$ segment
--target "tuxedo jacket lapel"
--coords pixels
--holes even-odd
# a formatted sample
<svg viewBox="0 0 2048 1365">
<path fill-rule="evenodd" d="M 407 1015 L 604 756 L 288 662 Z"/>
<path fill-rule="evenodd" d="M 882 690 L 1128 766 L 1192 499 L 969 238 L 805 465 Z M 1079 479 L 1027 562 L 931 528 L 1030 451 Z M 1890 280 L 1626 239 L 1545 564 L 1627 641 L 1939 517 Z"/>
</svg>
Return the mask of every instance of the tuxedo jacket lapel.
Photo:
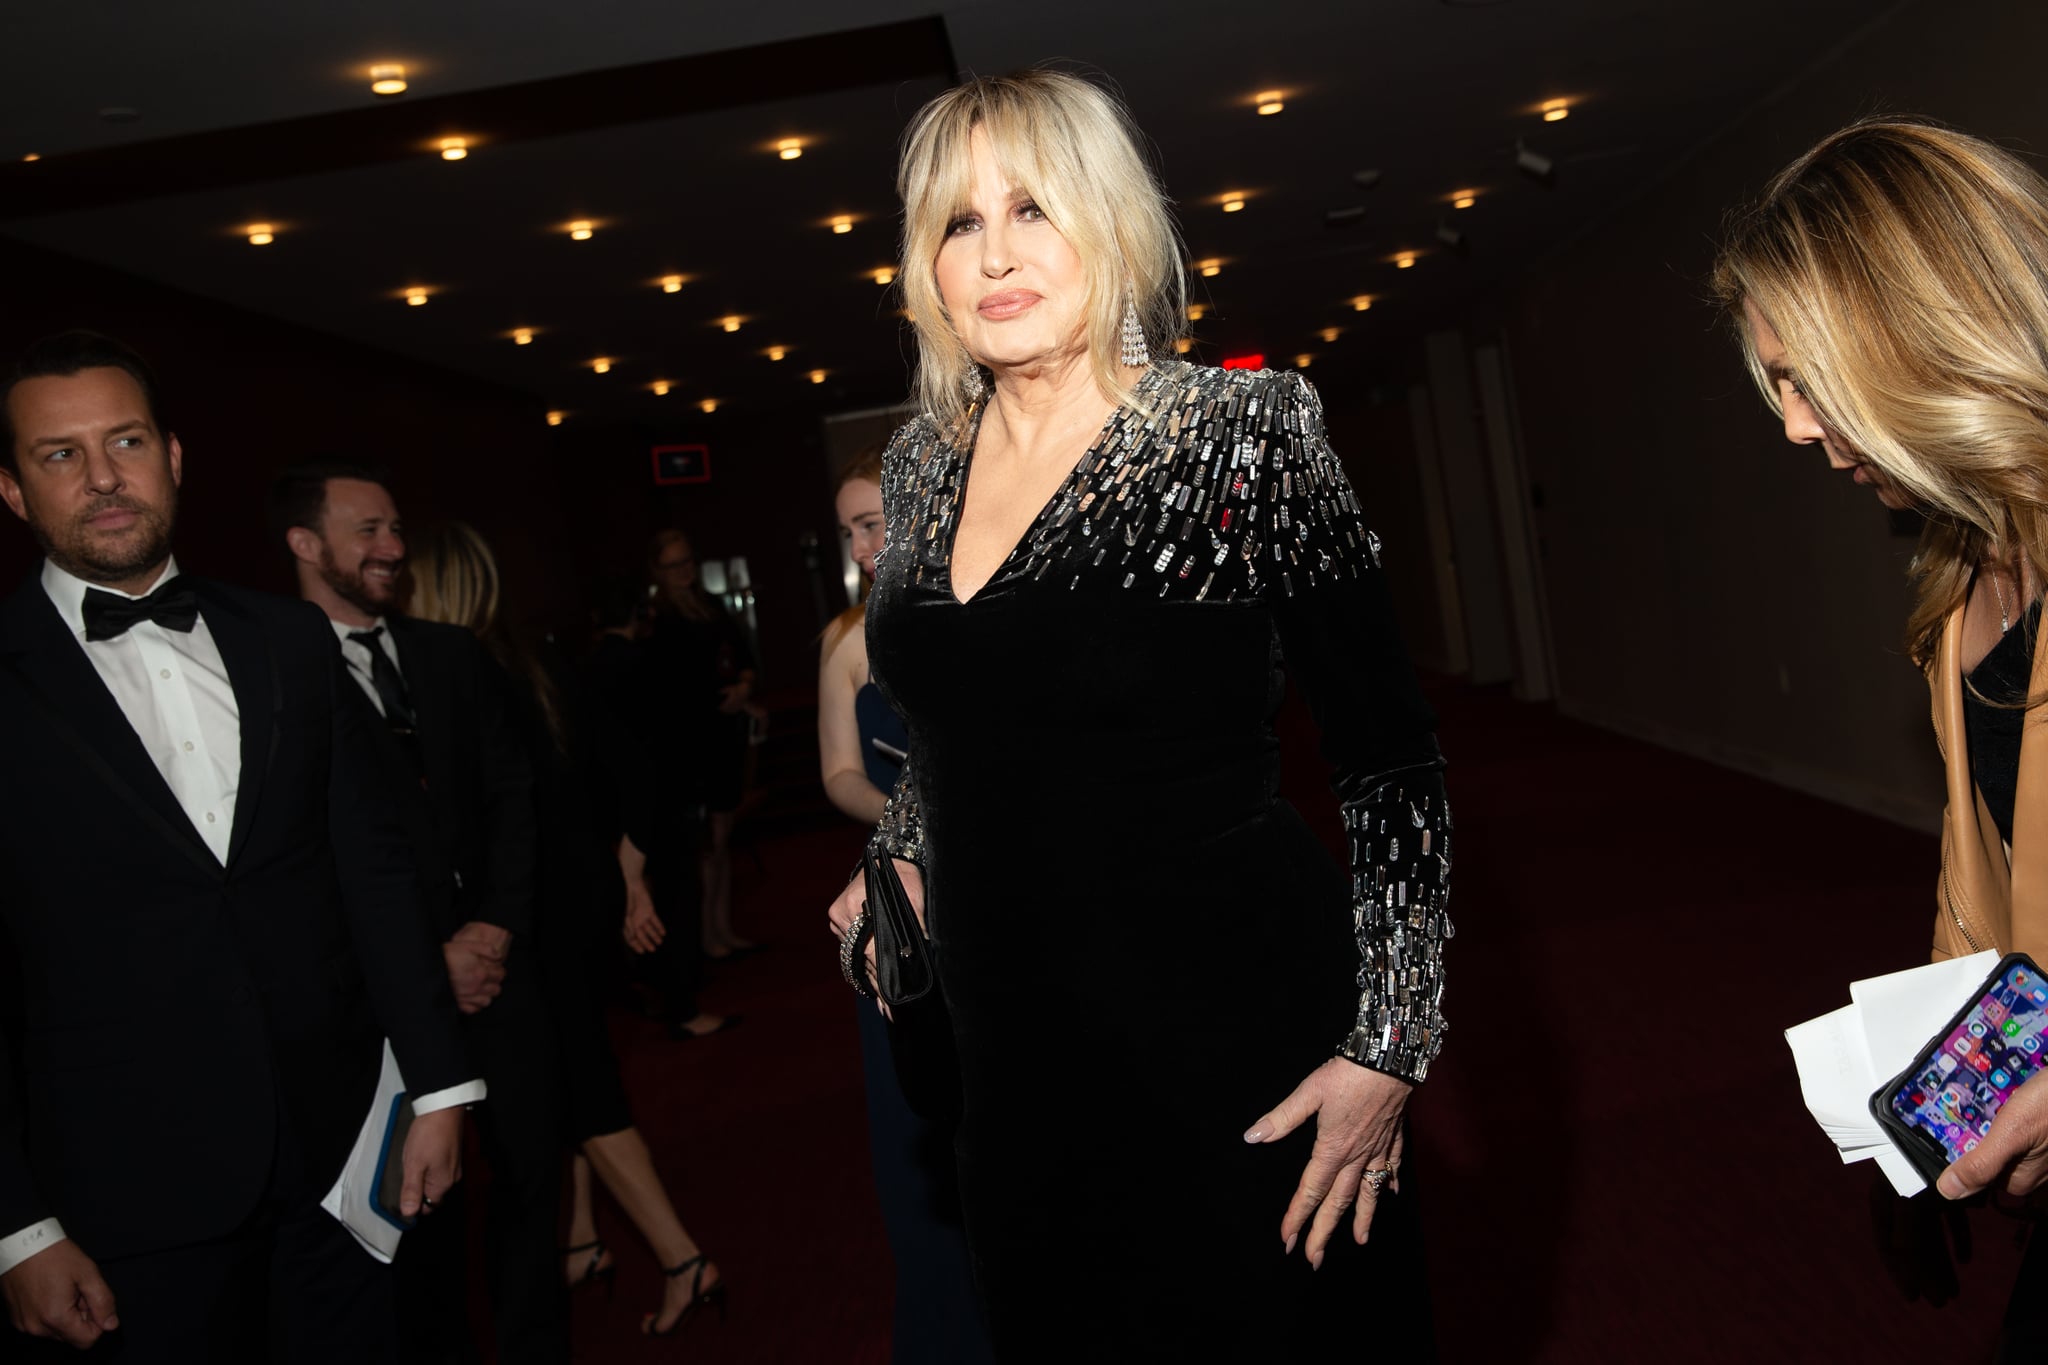
<svg viewBox="0 0 2048 1365">
<path fill-rule="evenodd" d="M 222 869 L 185 813 L 114 698 L 34 576 L 0 608 L 0 658 L 21 685 L 33 691 L 32 701 L 83 755 L 90 755 L 112 794 L 130 805 L 143 819 L 215 874 Z"/>
<path fill-rule="evenodd" d="M 199 584 L 202 617 L 222 655 L 235 695 L 240 727 L 240 771 L 227 864 L 231 869 L 248 837 L 276 752 L 279 735 L 278 715 L 283 699 L 275 657 L 260 628 L 220 595 Z"/>
</svg>

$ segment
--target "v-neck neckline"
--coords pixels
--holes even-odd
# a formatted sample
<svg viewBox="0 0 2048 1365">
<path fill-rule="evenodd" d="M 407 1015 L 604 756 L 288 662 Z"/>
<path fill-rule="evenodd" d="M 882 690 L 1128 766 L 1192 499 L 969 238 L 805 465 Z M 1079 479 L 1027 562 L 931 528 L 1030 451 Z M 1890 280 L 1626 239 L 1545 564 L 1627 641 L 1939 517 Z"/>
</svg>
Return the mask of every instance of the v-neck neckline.
<svg viewBox="0 0 2048 1365">
<path fill-rule="evenodd" d="M 1096 462 L 1129 404 L 1118 403 L 1106 414 L 1092 439 L 989 575 L 971 595 L 962 599 L 954 583 L 953 565 L 959 530 L 964 520 L 969 487 L 982 421 L 994 399 L 993 392 L 984 395 L 971 414 L 964 440 L 958 448 L 961 467 L 954 512 L 946 531 L 942 566 L 945 593 L 955 606 L 966 608 L 981 600 L 1035 535 L 1048 515 L 1059 505 L 1077 479 Z M 1132 386 L 1133 397 L 1138 397 L 1153 387 L 1166 368 L 1155 363 Z"/>
</svg>

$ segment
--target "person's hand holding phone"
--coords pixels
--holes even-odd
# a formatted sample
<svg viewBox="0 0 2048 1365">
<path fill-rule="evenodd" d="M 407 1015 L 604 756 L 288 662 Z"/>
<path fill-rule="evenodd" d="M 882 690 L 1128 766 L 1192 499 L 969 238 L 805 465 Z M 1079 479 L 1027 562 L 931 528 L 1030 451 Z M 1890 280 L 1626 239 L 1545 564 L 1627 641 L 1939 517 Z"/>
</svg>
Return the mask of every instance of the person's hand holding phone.
<svg viewBox="0 0 2048 1365">
<path fill-rule="evenodd" d="M 2029 1078 L 2005 1100 L 1980 1144 L 1947 1167 L 1937 1182 L 1941 1194 L 1952 1201 L 1975 1194 L 2003 1176 L 2005 1190 L 2016 1196 L 2026 1196 L 2048 1179 L 2048 1071 Z"/>
</svg>

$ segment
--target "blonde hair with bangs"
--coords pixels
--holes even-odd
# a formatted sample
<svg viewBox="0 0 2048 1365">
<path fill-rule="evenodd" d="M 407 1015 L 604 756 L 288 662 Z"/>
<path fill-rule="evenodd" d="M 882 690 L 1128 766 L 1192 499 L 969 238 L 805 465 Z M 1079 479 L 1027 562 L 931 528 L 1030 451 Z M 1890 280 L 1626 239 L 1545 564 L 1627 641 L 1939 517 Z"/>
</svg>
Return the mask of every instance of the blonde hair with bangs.
<svg viewBox="0 0 2048 1365">
<path fill-rule="evenodd" d="M 997 164 L 1041 209 L 1081 259 L 1087 282 L 1083 329 L 1093 375 L 1105 395 L 1122 404 L 1134 397 L 1118 365 L 1126 297 L 1134 301 L 1149 347 L 1156 356 L 1186 335 L 1185 255 L 1164 191 L 1141 151 L 1141 136 L 1123 105 L 1102 87 L 1065 72 L 1035 68 L 1018 74 L 975 79 L 937 96 L 918 113 L 904 135 L 897 183 L 904 214 L 900 281 L 919 345 L 916 398 L 947 432 L 959 429 L 968 413 L 967 379 L 977 364 L 958 337 L 937 286 L 935 264 L 950 225 L 968 206 L 971 179 L 970 136 L 984 130 Z"/>
<path fill-rule="evenodd" d="M 1983 140 L 1916 118 L 1878 117 L 1862 120 L 1825 138 L 1774 178 L 1759 202 L 1735 218 L 1714 272 L 1715 293 L 1734 316 L 1750 370 L 1772 408 L 1783 416 L 1777 385 L 1760 363 L 1741 308 L 1750 302 L 1780 337 L 1800 388 L 1825 426 L 1907 495 L 1930 518 L 1912 567 L 1918 594 L 1906 631 L 1908 650 L 1923 667 L 1935 658 L 1947 617 L 1964 599 L 1979 565 L 2024 559 L 2048 573 L 2048 182 L 2018 158 Z"/>
</svg>

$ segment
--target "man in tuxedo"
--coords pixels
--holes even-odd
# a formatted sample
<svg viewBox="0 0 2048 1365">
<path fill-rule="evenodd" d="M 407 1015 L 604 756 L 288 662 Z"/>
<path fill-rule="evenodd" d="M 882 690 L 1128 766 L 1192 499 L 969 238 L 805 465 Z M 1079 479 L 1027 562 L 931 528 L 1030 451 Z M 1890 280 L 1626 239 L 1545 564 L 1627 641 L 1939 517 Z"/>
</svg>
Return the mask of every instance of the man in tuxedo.
<svg viewBox="0 0 2048 1365">
<path fill-rule="evenodd" d="M 559 1362 L 567 1359 L 567 1308 L 557 1232 L 565 1144 L 555 1044 L 533 940 L 537 832 L 532 773 L 510 689 L 515 685 L 469 630 L 399 614 L 406 551 L 399 514 L 383 474 L 367 467 L 331 462 L 289 468 L 272 485 L 272 529 L 294 558 L 301 596 L 325 612 L 359 689 L 385 720 L 376 749 L 402 798 L 431 921 L 437 929 L 467 1038 L 492 1093 L 480 1125 L 491 1170 L 487 1275 L 501 1361 Z M 461 1283 L 466 1243 L 451 1221 L 407 1245 L 399 1259 L 399 1295 L 409 1361 L 468 1359 L 469 1346 L 450 1299 Z"/>
<path fill-rule="evenodd" d="M 66 333 L 32 345 L 0 395 L 0 499 L 27 524 L 47 557 L 40 571 L 0 606 L 0 713 L 9 717 L 9 777 L 0 783 L 0 924 L 13 949 L 5 981 L 18 1035 L 0 1057 L 0 1287 L 17 1330 L 136 1362 L 387 1360 L 396 1349 L 391 1275 L 323 1208 L 369 1112 L 387 1037 L 420 1111 L 403 1146 L 403 1215 L 432 1210 L 459 1178 L 462 1105 L 482 1097 L 420 909 L 404 835 L 363 748 L 373 717 L 358 696 L 318 615 L 295 602 L 182 576 L 170 553 L 183 451 L 161 420 L 150 371 L 127 347 L 90 333 Z"/>
</svg>

